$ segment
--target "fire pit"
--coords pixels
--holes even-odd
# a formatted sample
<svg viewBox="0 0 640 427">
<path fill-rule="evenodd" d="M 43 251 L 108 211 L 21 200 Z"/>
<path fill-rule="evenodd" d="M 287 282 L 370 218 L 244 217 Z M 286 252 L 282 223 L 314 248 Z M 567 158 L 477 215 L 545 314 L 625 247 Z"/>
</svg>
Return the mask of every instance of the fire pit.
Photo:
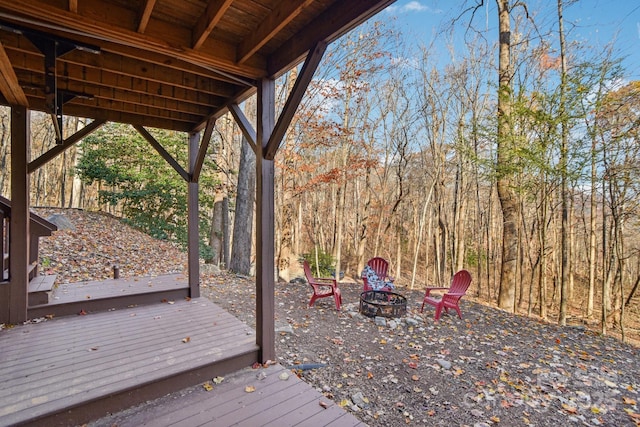
<svg viewBox="0 0 640 427">
<path fill-rule="evenodd" d="M 361 293 L 359 310 L 361 314 L 370 317 L 380 316 L 390 318 L 396 318 L 404 316 L 406 313 L 406 307 L 407 301 L 405 297 L 397 293 L 391 292 L 370 290 Z"/>
</svg>

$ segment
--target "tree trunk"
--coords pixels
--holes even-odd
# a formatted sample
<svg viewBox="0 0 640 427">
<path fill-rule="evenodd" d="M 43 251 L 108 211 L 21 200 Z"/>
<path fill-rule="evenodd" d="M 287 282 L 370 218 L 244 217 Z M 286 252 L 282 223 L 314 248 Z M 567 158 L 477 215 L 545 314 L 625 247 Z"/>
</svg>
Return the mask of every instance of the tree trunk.
<svg viewBox="0 0 640 427">
<path fill-rule="evenodd" d="M 497 139 L 497 186 L 498 196 L 501 204 L 503 224 L 501 272 L 498 300 L 499 307 L 514 312 L 515 306 L 516 273 L 518 246 L 517 223 L 518 219 L 516 195 L 513 188 L 512 173 L 508 171 L 513 155 L 511 146 L 513 139 L 511 127 L 512 103 L 512 84 L 511 80 L 512 70 L 510 55 L 510 8 L 508 0 L 497 0 L 499 19 L 499 81 L 497 115 L 498 120 Z"/>
<path fill-rule="evenodd" d="M 229 263 L 229 270 L 238 274 L 249 275 L 251 270 L 253 214 L 254 210 L 255 188 L 255 155 L 247 142 L 243 137 L 242 142 L 240 162 L 238 177 L 236 201 L 236 207 L 233 231 L 233 241 L 231 255 Z"/>
<path fill-rule="evenodd" d="M 561 231 L 561 255 L 560 306 L 558 323 L 562 326 L 566 325 L 569 294 L 569 249 L 570 245 L 569 240 L 569 217 L 568 213 L 569 209 L 567 175 L 568 127 L 566 113 L 566 99 L 567 71 L 563 21 L 563 5 L 562 0 L 558 0 L 557 5 L 560 46 L 561 68 L 560 107 L 559 111 L 561 122 L 561 144 L 559 164 L 561 177 L 561 208 L 562 212 Z"/>
<path fill-rule="evenodd" d="M 221 195 L 216 195 L 216 199 L 214 202 L 213 211 L 211 217 L 211 221 L 209 245 L 211 249 L 212 255 L 207 261 L 217 266 L 220 266 L 220 262 L 222 258 L 223 238 L 222 234 L 223 220 L 223 201 Z"/>
</svg>

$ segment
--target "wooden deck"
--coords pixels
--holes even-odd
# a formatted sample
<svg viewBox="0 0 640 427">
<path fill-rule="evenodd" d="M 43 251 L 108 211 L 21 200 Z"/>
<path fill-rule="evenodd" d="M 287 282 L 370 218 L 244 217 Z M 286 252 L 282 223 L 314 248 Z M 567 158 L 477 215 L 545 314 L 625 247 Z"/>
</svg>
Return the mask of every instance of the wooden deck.
<svg viewBox="0 0 640 427">
<path fill-rule="evenodd" d="M 0 425 L 32 424 L 37 425 L 74 425 L 207 380 L 251 365 L 259 357 L 254 330 L 203 297 L 189 301 L 182 300 L 84 315 L 78 315 L 56 318 L 36 324 L 21 325 L 0 331 L 0 376 L 2 384 L 0 391 Z"/>
<path fill-rule="evenodd" d="M 279 365 L 266 368 L 251 369 L 246 368 L 226 377 L 219 385 L 212 383 L 214 390 L 206 391 L 203 386 L 192 387 L 120 413 L 90 423 L 88 427 L 126 427 L 149 426 L 157 427 L 176 426 L 184 427 L 207 426 L 245 426 L 249 427 L 262 426 L 278 427 L 293 426 L 330 426 L 341 427 L 366 425 L 337 405 L 323 396 L 288 370 Z M 254 387 L 255 391 L 247 392 L 246 387 Z"/>
<path fill-rule="evenodd" d="M 59 285 L 50 297 L 51 303 L 29 308 L 31 312 L 44 316 L 55 312 L 53 319 L 32 315 L 33 322 L 0 331 L 0 426 L 73 426 L 91 422 L 91 426 L 228 426 L 294 426 L 365 426 L 361 422 L 292 374 L 285 380 L 279 376 L 288 370 L 279 365 L 256 369 L 249 368 L 259 357 L 255 331 L 207 299 L 165 298 L 176 292 L 180 296 L 188 284 L 184 275 L 168 275 L 149 278 L 134 278 Z M 224 381 L 208 393 L 201 385 L 218 376 L 225 376 Z M 244 390 L 247 385 L 255 386 L 255 392 L 249 393 Z"/>
</svg>

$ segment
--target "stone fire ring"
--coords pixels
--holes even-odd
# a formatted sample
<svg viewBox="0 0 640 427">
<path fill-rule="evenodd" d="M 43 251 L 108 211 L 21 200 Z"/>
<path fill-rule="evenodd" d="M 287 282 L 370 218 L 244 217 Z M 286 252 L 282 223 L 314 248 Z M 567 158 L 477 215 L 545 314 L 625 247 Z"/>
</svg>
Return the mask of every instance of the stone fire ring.
<svg viewBox="0 0 640 427">
<path fill-rule="evenodd" d="M 359 312 L 362 314 L 369 317 L 374 317 L 378 316 L 390 318 L 398 318 L 406 315 L 406 311 L 407 301 L 405 297 L 395 292 L 379 291 L 372 290 L 370 291 L 361 292 Z"/>
</svg>

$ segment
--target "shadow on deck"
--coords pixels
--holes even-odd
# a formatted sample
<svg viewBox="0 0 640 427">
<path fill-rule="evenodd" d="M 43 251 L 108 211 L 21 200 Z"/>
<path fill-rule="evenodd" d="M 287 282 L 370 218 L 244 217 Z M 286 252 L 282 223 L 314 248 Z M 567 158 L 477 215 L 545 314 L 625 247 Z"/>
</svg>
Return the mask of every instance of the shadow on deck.
<svg viewBox="0 0 640 427">
<path fill-rule="evenodd" d="M 172 300 L 166 297 L 177 290 L 181 296 L 183 277 L 172 277 L 125 279 L 60 286 L 58 296 L 52 295 L 54 303 L 30 309 L 30 313 L 55 314 L 52 319 L 20 325 L 0 331 L 0 377 L 2 381 L 0 392 L 0 425 L 77 425 L 105 417 L 120 417 L 117 425 L 244 425 L 267 425 L 269 420 L 277 425 L 361 425 L 359 421 L 293 375 L 285 381 L 278 375 L 286 370 L 278 365 L 265 369 L 246 369 L 259 359 L 259 351 L 254 330 L 205 298 Z M 229 376 L 223 383 L 207 393 L 200 384 L 219 376 Z M 133 288 L 147 288 L 146 297 L 136 296 Z M 245 386 L 255 381 L 256 393 L 246 393 Z M 130 305 L 137 297 L 148 305 Z M 166 399 L 162 405 L 154 405 L 153 399 Z M 115 425 L 107 420 L 102 424 L 96 421 L 97 425 Z M 262 378 L 255 378 L 259 372 L 265 372 Z"/>
</svg>

